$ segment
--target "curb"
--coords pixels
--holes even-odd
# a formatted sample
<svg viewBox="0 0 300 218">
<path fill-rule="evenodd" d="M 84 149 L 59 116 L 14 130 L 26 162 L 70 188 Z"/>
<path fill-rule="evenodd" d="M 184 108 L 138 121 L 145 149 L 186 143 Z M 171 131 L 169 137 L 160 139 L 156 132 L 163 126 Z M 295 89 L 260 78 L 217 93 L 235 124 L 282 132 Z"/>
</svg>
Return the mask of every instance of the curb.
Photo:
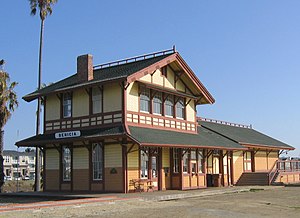
<svg viewBox="0 0 300 218">
<path fill-rule="evenodd" d="M 227 194 L 237 193 L 244 192 L 249 192 L 252 190 L 267 190 L 279 188 L 284 188 L 284 186 L 254 186 L 252 187 L 238 188 L 222 190 L 217 190 L 205 191 L 198 193 L 189 193 L 177 194 L 173 194 L 157 196 L 145 196 L 141 197 L 143 200 L 148 201 L 166 201 L 182 199 L 189 198 L 203 197 L 216 195 Z"/>
</svg>

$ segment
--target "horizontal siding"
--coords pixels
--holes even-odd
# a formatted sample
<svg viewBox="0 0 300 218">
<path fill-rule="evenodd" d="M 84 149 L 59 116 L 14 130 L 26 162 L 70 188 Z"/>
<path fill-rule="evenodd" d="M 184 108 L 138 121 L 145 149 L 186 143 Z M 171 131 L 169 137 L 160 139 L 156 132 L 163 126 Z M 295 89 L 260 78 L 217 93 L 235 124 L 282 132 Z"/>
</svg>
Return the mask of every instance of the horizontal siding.
<svg viewBox="0 0 300 218">
<path fill-rule="evenodd" d="M 134 151 L 129 153 L 128 152 L 127 163 L 128 161 L 127 166 L 129 168 L 138 168 L 139 166 L 139 156 L 138 158 L 139 153 L 138 149 L 138 145 L 135 145 L 132 149 L 131 151 Z M 130 147 L 129 145 L 128 148 Z"/>
<path fill-rule="evenodd" d="M 117 144 L 113 145 L 109 145 L 105 146 L 104 150 L 105 154 L 105 168 L 112 167 L 122 167 L 122 148 L 120 144 Z"/>
<path fill-rule="evenodd" d="M 84 148 L 74 148 L 73 151 L 73 169 L 89 169 L 89 154 L 88 149 Z"/>
<path fill-rule="evenodd" d="M 58 151 L 55 149 L 46 149 L 46 169 L 53 170 L 59 170 L 59 160 L 60 156 Z"/>
</svg>

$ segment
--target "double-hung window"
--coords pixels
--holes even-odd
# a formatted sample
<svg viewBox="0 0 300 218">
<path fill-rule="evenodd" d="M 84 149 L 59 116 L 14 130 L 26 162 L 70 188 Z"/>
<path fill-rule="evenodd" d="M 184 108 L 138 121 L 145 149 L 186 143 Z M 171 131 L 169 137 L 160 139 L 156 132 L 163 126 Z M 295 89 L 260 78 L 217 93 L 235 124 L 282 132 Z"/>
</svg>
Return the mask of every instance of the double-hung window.
<svg viewBox="0 0 300 218">
<path fill-rule="evenodd" d="M 204 151 L 200 150 L 198 152 L 198 171 L 199 173 L 203 173 L 203 152 Z"/>
<path fill-rule="evenodd" d="M 144 150 L 141 150 L 140 155 L 141 155 L 140 158 L 141 163 L 139 164 L 141 165 L 140 172 L 141 170 L 140 174 L 140 177 L 141 179 L 146 178 L 148 178 L 148 163 L 149 159 L 148 156 Z"/>
<path fill-rule="evenodd" d="M 71 93 L 64 93 L 63 96 L 63 118 L 68 118 L 72 116 L 72 97 Z"/>
<path fill-rule="evenodd" d="M 144 112 L 148 112 L 149 114 L 150 110 L 150 89 L 143 88 L 141 89 L 140 98 L 140 111 Z"/>
<path fill-rule="evenodd" d="M 174 148 L 173 151 L 173 172 L 175 173 L 179 173 L 179 168 L 180 154 L 180 150 L 178 148 Z"/>
<path fill-rule="evenodd" d="M 176 118 L 180 118 L 184 119 L 184 113 L 185 107 L 184 100 L 183 98 L 179 98 L 176 104 Z"/>
<path fill-rule="evenodd" d="M 92 110 L 93 114 L 100 113 L 102 112 L 102 94 L 101 90 L 97 87 L 93 87 L 95 88 L 92 88 Z"/>
<path fill-rule="evenodd" d="M 173 118 L 174 113 L 173 115 L 174 111 L 174 99 L 172 95 L 170 95 L 166 98 L 165 103 L 165 115 L 170 116 L 172 116 Z"/>
<path fill-rule="evenodd" d="M 103 176 L 103 146 L 101 144 L 97 143 L 96 143 L 92 145 L 92 156 L 93 174 L 93 180 L 102 180 Z"/>
<path fill-rule="evenodd" d="M 72 160 L 71 152 L 70 148 L 66 146 L 62 146 L 62 167 L 63 181 L 71 181 L 71 158 Z"/>
<path fill-rule="evenodd" d="M 189 173 L 189 151 L 184 151 L 183 160 L 183 173 Z"/>
<path fill-rule="evenodd" d="M 161 115 L 162 113 L 162 93 L 158 92 L 154 95 L 153 100 L 153 112 L 154 114 L 158 114 Z"/>
</svg>

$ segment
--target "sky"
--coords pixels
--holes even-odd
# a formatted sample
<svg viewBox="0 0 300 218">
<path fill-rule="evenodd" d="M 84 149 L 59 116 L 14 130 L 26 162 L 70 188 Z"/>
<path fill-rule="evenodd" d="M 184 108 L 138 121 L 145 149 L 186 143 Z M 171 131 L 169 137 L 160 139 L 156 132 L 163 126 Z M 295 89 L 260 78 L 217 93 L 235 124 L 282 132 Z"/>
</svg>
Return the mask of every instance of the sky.
<svg viewBox="0 0 300 218">
<path fill-rule="evenodd" d="M 299 126 L 300 122 L 299 108 L 300 80 L 300 0 L 283 1 L 279 0 L 197 0 L 183 1 L 179 0 L 123 1 L 111 0 L 107 1 L 91 0 L 87 1 L 59 0 L 53 8 L 53 14 L 46 19 L 43 53 L 43 69 L 42 82 L 46 84 L 60 80 L 75 73 L 77 56 L 88 53 L 94 55 L 94 64 L 98 64 L 170 48 L 175 44 L 178 51 L 216 100 L 215 104 L 198 106 L 198 116 L 244 124 L 252 124 L 253 128 L 293 146 L 297 149 L 287 154 L 291 156 L 300 156 Z M 30 8 L 27 0 L 2 1 L 0 11 L 1 28 L 0 45 L 0 59 L 6 59 L 5 70 L 10 74 L 11 80 L 19 83 L 16 89 L 19 99 L 19 106 L 5 127 L 4 149 L 16 149 L 15 142 L 35 134 L 35 119 L 36 101 L 28 103 L 20 98 L 35 90 L 37 86 L 39 36 L 40 21 L 38 16 L 30 16 Z"/>
</svg>

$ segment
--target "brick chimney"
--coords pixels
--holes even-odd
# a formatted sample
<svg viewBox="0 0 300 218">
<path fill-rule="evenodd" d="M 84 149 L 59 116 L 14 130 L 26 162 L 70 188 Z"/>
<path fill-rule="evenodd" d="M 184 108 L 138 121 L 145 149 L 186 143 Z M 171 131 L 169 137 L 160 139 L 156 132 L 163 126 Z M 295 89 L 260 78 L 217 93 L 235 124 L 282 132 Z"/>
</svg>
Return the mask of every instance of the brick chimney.
<svg viewBox="0 0 300 218">
<path fill-rule="evenodd" d="M 93 56 L 89 54 L 85 54 L 77 57 L 77 70 L 78 80 L 81 82 L 86 82 L 91 80 L 94 78 L 93 75 Z"/>
</svg>

